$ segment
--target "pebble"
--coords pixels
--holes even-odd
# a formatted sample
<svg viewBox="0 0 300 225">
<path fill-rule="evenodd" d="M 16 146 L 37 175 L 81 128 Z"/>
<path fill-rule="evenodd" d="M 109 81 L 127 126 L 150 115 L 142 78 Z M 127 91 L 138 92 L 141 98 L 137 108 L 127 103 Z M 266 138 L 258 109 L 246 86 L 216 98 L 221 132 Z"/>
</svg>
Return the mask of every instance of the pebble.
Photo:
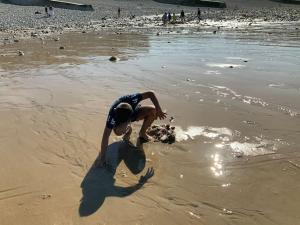
<svg viewBox="0 0 300 225">
<path fill-rule="evenodd" d="M 244 155 L 245 154 L 241 151 L 235 151 L 234 153 L 233 151 L 233 156 L 236 158 L 242 158 Z"/>
<path fill-rule="evenodd" d="M 42 195 L 41 196 L 41 197 L 43 200 L 51 198 L 53 196 L 50 194 L 44 194 Z"/>
<path fill-rule="evenodd" d="M 229 210 L 224 208 L 223 211 L 224 214 L 228 215 L 232 215 L 233 213 L 233 211 Z"/>
<path fill-rule="evenodd" d="M 60 46 L 60 47 L 58 48 L 62 50 L 66 48 L 64 46 Z"/>
<path fill-rule="evenodd" d="M 117 57 L 113 56 L 112 55 L 109 59 L 109 61 L 115 62 L 119 59 Z"/>
<path fill-rule="evenodd" d="M 174 122 L 175 119 L 172 115 L 169 120 L 170 123 Z M 175 127 L 170 127 L 173 128 L 175 129 Z"/>
<path fill-rule="evenodd" d="M 244 121 L 243 122 L 243 123 L 251 125 L 255 125 L 256 124 L 255 121 L 246 120 Z"/>
<path fill-rule="evenodd" d="M 23 51 L 18 50 L 18 55 L 20 56 L 24 56 L 25 55 Z"/>
</svg>

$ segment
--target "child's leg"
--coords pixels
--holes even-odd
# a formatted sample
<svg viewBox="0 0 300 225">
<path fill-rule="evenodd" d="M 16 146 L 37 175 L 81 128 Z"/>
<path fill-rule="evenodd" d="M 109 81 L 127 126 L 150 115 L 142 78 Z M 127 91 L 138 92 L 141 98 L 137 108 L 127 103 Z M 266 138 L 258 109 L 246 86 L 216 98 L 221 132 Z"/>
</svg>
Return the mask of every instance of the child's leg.
<svg viewBox="0 0 300 225">
<path fill-rule="evenodd" d="M 118 136 L 124 135 L 128 133 L 126 132 L 128 132 L 130 125 L 129 121 L 128 123 L 123 123 L 119 125 L 113 129 L 115 134 Z"/>
<path fill-rule="evenodd" d="M 138 111 L 138 112 L 137 116 L 136 121 L 143 120 L 143 124 L 139 133 L 139 136 L 145 139 L 145 140 L 149 140 L 151 139 L 146 133 L 146 131 L 151 125 L 156 118 L 156 110 L 154 106 L 141 106 Z"/>
<path fill-rule="evenodd" d="M 130 125 L 127 127 L 127 129 L 125 135 L 123 137 L 124 142 L 125 141 L 129 141 L 130 140 L 130 136 L 132 132 L 132 129 Z"/>
</svg>

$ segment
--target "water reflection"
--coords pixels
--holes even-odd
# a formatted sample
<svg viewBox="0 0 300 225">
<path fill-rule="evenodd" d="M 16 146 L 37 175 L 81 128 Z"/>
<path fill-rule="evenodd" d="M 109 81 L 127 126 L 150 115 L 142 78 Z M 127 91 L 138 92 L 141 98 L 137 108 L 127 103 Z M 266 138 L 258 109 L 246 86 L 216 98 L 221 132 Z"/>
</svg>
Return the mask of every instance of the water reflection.
<svg viewBox="0 0 300 225">
<path fill-rule="evenodd" d="M 223 174 L 223 161 L 220 155 L 221 154 L 216 153 L 212 155 L 211 156 L 211 157 L 213 161 L 213 165 L 211 166 L 211 170 L 216 177 L 222 176 Z"/>
<path fill-rule="evenodd" d="M 42 65 L 69 64 L 81 64 L 93 61 L 98 58 L 104 57 L 103 60 L 107 61 L 110 56 L 115 56 L 122 60 L 127 60 L 141 53 L 147 53 L 149 50 L 149 39 L 147 35 L 135 33 L 126 33 L 122 34 L 108 33 L 91 33 L 87 34 L 77 33 L 67 33 L 58 38 L 39 39 L 21 40 L 16 43 L 5 43 L 0 49 L 0 70 L 11 70 L 37 67 Z M 20 51 L 24 53 L 24 55 L 19 55 Z"/>
</svg>

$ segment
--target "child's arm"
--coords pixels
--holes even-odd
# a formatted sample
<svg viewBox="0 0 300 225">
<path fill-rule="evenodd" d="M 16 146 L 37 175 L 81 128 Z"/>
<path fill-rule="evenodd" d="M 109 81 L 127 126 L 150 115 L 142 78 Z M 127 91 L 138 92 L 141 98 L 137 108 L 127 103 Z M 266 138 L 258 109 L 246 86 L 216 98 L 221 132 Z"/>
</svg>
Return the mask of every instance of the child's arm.
<svg viewBox="0 0 300 225">
<path fill-rule="evenodd" d="M 105 161 L 105 157 L 108 145 L 110 135 L 112 131 L 113 130 L 106 127 L 105 128 L 103 134 L 102 140 L 101 143 L 101 149 L 97 159 L 95 163 L 95 167 L 102 167 Z"/>
<path fill-rule="evenodd" d="M 157 117 L 160 119 L 165 119 L 167 114 L 164 112 L 162 110 L 158 101 L 157 97 L 156 97 L 154 92 L 153 91 L 149 91 L 147 92 L 141 93 L 142 97 L 142 101 L 143 100 L 150 98 L 156 109 Z"/>
</svg>

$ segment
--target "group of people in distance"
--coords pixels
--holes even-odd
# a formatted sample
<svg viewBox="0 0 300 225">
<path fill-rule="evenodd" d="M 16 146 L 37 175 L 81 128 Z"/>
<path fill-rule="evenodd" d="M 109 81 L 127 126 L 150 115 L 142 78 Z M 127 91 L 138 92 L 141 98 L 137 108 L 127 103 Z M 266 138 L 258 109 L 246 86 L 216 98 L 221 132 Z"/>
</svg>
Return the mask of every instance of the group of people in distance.
<svg viewBox="0 0 300 225">
<path fill-rule="evenodd" d="M 177 17 L 175 13 L 174 12 L 172 16 L 170 12 L 165 12 L 162 17 L 162 21 L 165 26 L 168 22 L 169 23 L 175 24 L 177 21 Z M 184 10 L 181 10 L 179 18 L 180 18 L 181 23 L 184 23 L 185 21 L 185 15 Z M 200 8 L 198 8 L 197 13 L 197 17 L 200 23 L 201 17 L 201 13 Z"/>
<path fill-rule="evenodd" d="M 45 11 L 46 17 L 53 17 L 54 15 L 54 10 L 52 6 L 49 7 L 45 6 Z"/>
</svg>

